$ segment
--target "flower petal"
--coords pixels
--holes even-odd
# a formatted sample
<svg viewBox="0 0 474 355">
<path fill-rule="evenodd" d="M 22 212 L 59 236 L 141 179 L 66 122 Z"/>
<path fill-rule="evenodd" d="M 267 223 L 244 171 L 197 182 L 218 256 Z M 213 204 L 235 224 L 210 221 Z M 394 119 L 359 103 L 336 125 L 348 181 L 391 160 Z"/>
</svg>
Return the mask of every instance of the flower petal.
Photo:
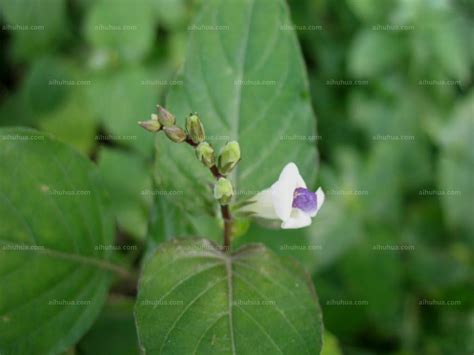
<svg viewBox="0 0 474 355">
<path fill-rule="evenodd" d="M 253 203 L 247 206 L 242 208 L 242 211 L 246 212 L 251 212 L 256 213 L 257 217 L 269 219 L 279 219 L 275 212 L 273 205 L 272 192 L 270 188 L 260 192 L 252 198 Z"/>
<path fill-rule="evenodd" d="M 319 211 L 323 204 L 325 200 L 325 194 L 321 187 L 320 186 L 316 192 L 317 206 L 315 210 L 311 213 L 310 214 L 311 217 L 315 217 Z"/>
<path fill-rule="evenodd" d="M 306 187 L 297 167 L 292 161 L 284 167 L 277 182 L 274 183 L 271 188 L 272 194 L 273 206 L 277 215 L 281 220 L 286 221 L 290 216 L 292 209 L 293 196 L 294 190 L 298 187 Z"/>
<path fill-rule="evenodd" d="M 312 221 L 310 216 L 303 211 L 302 211 L 298 209 L 293 209 L 291 212 L 290 218 L 284 221 L 283 222 L 281 226 L 282 229 L 296 229 L 305 227 L 310 225 Z"/>
</svg>

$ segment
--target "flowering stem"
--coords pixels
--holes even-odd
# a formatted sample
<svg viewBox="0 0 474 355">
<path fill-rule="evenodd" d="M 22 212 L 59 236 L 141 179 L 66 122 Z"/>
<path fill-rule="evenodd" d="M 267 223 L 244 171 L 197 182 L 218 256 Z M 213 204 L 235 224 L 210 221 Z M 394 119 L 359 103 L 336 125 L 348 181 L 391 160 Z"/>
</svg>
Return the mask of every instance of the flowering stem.
<svg viewBox="0 0 474 355">
<path fill-rule="evenodd" d="M 188 136 L 190 135 L 188 135 L 185 141 L 186 143 L 190 145 L 194 148 L 195 148 L 199 145 L 195 143 L 194 143 L 190 137 Z"/>
<path fill-rule="evenodd" d="M 223 251 L 225 252 L 230 252 L 231 237 L 232 227 L 232 218 L 230 212 L 229 205 L 224 205 L 226 206 L 221 206 L 221 211 L 224 222 L 224 230 Z"/>
<path fill-rule="evenodd" d="M 232 218 L 229 207 L 228 205 L 221 205 L 221 214 L 224 221 L 223 249 L 226 252 L 230 252 L 231 239 L 232 229 Z M 213 165 L 209 170 L 216 179 L 223 177 L 223 175 L 219 171 L 216 165 Z M 185 142 L 194 148 L 198 145 L 192 141 L 191 137 L 187 136 Z"/>
</svg>

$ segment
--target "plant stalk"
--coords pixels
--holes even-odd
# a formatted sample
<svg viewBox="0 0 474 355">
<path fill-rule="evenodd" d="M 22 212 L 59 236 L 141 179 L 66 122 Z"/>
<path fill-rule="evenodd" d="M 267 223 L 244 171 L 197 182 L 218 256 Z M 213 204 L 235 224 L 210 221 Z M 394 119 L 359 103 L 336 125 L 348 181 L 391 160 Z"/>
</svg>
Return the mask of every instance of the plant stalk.
<svg viewBox="0 0 474 355">
<path fill-rule="evenodd" d="M 221 212 L 224 223 L 223 244 L 223 252 L 230 252 L 231 248 L 230 249 L 231 244 L 232 230 L 232 218 L 229 207 L 228 205 L 221 205 Z M 210 169 L 210 171 L 216 180 L 224 176 L 218 171 L 217 166 L 213 165 Z M 197 143 L 196 145 L 188 135 L 185 142 L 195 149 L 197 147 Z"/>
</svg>

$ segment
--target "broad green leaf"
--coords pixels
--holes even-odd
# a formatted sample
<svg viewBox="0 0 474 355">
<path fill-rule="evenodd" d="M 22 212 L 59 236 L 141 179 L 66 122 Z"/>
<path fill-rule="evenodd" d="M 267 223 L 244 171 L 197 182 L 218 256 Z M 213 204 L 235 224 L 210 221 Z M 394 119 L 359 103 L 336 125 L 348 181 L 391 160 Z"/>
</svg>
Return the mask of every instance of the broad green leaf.
<svg viewBox="0 0 474 355">
<path fill-rule="evenodd" d="M 183 69 L 178 79 L 184 83 L 172 88 L 167 101 L 167 108 L 177 116 L 179 124 L 183 125 L 185 117 L 191 112 L 198 112 L 205 126 L 208 140 L 217 150 L 229 140 L 238 140 L 242 150 L 242 160 L 232 175 L 236 187 L 238 199 L 242 200 L 271 185 L 288 162 L 294 161 L 309 184 L 313 182 L 317 169 L 316 149 L 314 144 L 315 120 L 312 110 L 305 68 L 295 33 L 291 29 L 291 24 L 287 7 L 284 0 L 212 0 L 206 2 L 195 23 L 189 29 L 189 46 Z M 157 138 L 158 158 L 158 180 L 165 189 L 184 189 L 184 194 L 191 199 L 189 204 L 202 209 L 198 201 L 209 194 L 208 185 L 211 176 L 196 159 L 188 146 L 171 144 L 162 134 Z"/>
<path fill-rule="evenodd" d="M 147 231 L 149 211 L 151 206 L 153 192 L 151 186 L 151 178 L 146 165 L 141 156 L 132 153 L 106 148 L 99 151 L 98 162 L 99 169 L 104 179 L 104 183 L 111 202 L 111 207 L 115 215 L 119 226 L 131 235 L 139 239 L 144 239 Z M 127 170 L 127 178 L 123 179 L 123 170 Z"/>
<path fill-rule="evenodd" d="M 139 355 L 138 343 L 133 315 L 133 307 L 134 303 L 132 299 L 120 298 L 111 298 L 105 306 L 96 322 L 86 335 L 83 337 L 77 346 L 78 353 L 84 355 L 110 354 L 117 355 Z"/>
<path fill-rule="evenodd" d="M 0 126 L 23 125 L 31 125 L 35 123 L 35 115 L 33 114 L 24 94 L 20 91 L 14 93 L 9 96 L 5 97 L 0 107 Z"/>
<path fill-rule="evenodd" d="M 151 9 L 150 2 L 142 0 L 133 2 L 106 0 L 100 0 L 95 3 L 93 7 L 89 12 L 85 22 L 84 29 L 86 40 L 99 50 L 105 50 L 117 55 L 126 61 L 136 61 L 142 59 L 149 51 L 152 47 L 155 29 Z"/>
<path fill-rule="evenodd" d="M 111 253 L 99 245 L 109 246 L 112 242 L 111 220 L 105 209 L 102 187 L 97 171 L 89 161 L 67 146 L 52 140 L 40 132 L 28 129 L 2 128 L 0 132 L 0 213 L 2 221 L 0 227 L 0 352 L 7 355 L 16 354 L 53 354 L 64 350 L 76 342 L 90 326 L 98 314 L 106 297 L 111 271 L 116 268 L 108 261 Z"/>
<path fill-rule="evenodd" d="M 140 281 L 135 313 L 141 347 L 147 354 L 279 354 L 318 354 L 321 349 L 322 326 L 321 315 L 313 287 L 301 269 L 291 261 L 277 256 L 261 245 L 253 245 L 242 248 L 231 256 L 220 251 L 216 245 L 206 240 L 184 240 L 164 243 L 145 266 Z"/>
</svg>

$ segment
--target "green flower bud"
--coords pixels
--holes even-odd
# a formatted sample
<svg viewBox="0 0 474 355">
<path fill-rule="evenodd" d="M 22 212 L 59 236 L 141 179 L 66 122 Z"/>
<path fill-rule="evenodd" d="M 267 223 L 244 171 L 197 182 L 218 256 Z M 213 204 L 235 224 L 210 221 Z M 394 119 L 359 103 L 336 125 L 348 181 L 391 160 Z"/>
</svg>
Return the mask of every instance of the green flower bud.
<svg viewBox="0 0 474 355">
<path fill-rule="evenodd" d="M 202 142 L 197 146 L 196 151 L 196 155 L 199 161 L 201 161 L 206 167 L 210 168 L 215 165 L 215 155 L 214 150 L 210 144 L 206 142 Z"/>
<path fill-rule="evenodd" d="M 196 114 L 192 114 L 187 118 L 186 123 L 186 127 L 188 134 L 193 142 L 197 145 L 205 140 L 205 133 L 204 128 L 201 121 L 197 115 Z"/>
<path fill-rule="evenodd" d="M 228 205 L 230 202 L 232 198 L 234 193 L 232 184 L 231 183 L 228 179 L 222 177 L 220 178 L 219 178 L 214 187 L 214 198 L 219 201 L 221 205 Z"/>
<path fill-rule="evenodd" d="M 226 175 L 231 172 L 236 165 L 241 159 L 241 155 L 239 143 L 235 141 L 233 141 L 226 144 L 221 151 L 218 160 L 218 169 L 221 174 Z"/>
<path fill-rule="evenodd" d="M 166 127 L 170 127 L 176 124 L 176 118 L 169 112 L 165 109 L 159 105 L 157 105 L 158 113 L 158 120 L 160 124 Z"/>
<path fill-rule="evenodd" d="M 187 136 L 184 130 L 176 126 L 172 126 L 170 127 L 164 127 L 163 129 L 168 138 L 172 141 L 176 143 L 180 143 L 186 140 Z"/>
<path fill-rule="evenodd" d="M 156 132 L 160 131 L 162 127 L 160 123 L 158 121 L 158 116 L 154 114 L 152 114 L 151 117 L 151 119 L 146 121 L 142 121 L 138 122 L 139 125 L 148 131 L 152 132 Z"/>
</svg>

